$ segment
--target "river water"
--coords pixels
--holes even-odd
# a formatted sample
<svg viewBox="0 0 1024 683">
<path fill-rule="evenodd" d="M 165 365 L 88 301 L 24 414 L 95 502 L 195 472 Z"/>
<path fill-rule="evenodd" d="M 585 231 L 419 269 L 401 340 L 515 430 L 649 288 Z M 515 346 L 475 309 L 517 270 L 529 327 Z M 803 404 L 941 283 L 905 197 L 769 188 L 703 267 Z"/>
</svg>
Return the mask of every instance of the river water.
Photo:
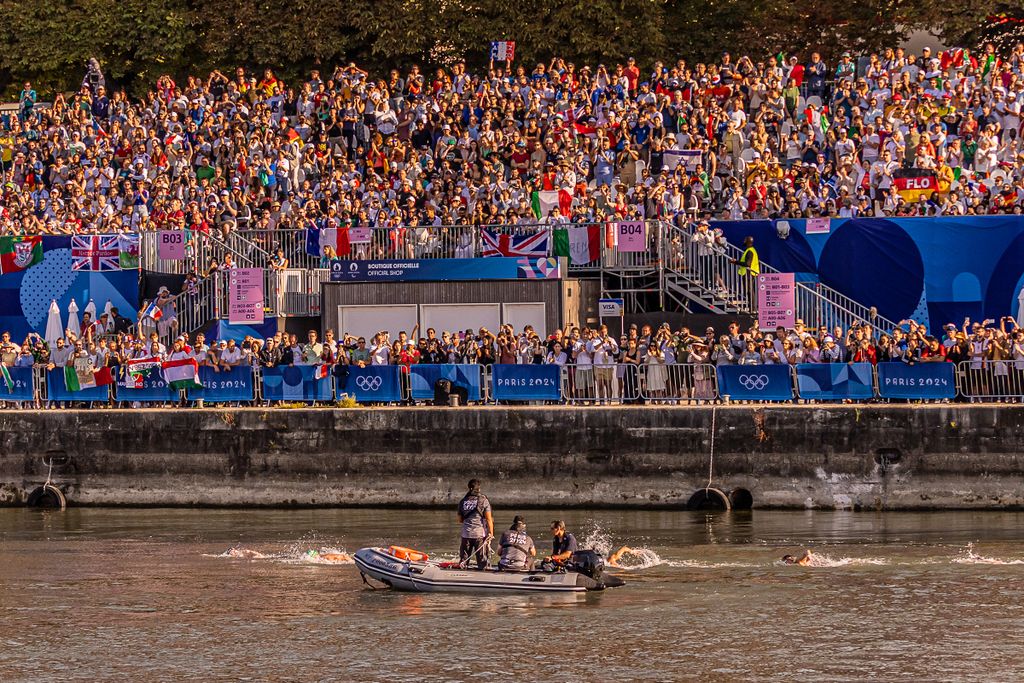
<svg viewBox="0 0 1024 683">
<path fill-rule="evenodd" d="M 624 544 L 641 550 L 624 572 L 626 587 L 580 596 L 522 596 L 412 595 L 366 589 L 354 567 L 306 555 L 309 550 L 353 551 L 365 545 L 395 543 L 451 556 L 457 536 L 452 513 L 441 511 L 366 510 L 253 511 L 249 510 L 74 509 L 64 512 L 0 509 L 0 680 L 263 681 L 574 680 L 868 680 L 1019 680 L 1024 678 L 1024 513 L 920 513 L 757 512 L 745 514 L 574 510 L 563 515 L 582 540 L 603 549 Z M 524 513 L 543 553 L 553 512 L 533 510 Z M 816 567 L 783 566 L 780 555 L 813 547 Z M 223 555 L 232 548 L 256 551 L 266 557 L 244 560 Z M 505 527 L 514 511 L 498 510 L 495 522 Z"/>
</svg>

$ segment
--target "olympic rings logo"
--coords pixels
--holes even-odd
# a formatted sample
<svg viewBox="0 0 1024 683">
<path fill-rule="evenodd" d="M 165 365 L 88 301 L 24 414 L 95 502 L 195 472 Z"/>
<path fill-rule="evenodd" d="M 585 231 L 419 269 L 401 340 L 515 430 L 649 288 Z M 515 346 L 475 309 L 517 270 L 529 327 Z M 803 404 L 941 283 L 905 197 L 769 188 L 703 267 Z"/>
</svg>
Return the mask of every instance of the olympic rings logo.
<svg viewBox="0 0 1024 683">
<path fill-rule="evenodd" d="M 749 390 L 762 390 L 769 384 L 769 378 L 765 375 L 739 375 L 739 381 L 742 386 Z"/>
<path fill-rule="evenodd" d="M 366 377 L 368 376 L 360 376 L 356 378 L 356 383 L 357 387 L 365 391 L 375 391 L 379 389 L 382 383 L 382 378 L 378 376 Z"/>
</svg>

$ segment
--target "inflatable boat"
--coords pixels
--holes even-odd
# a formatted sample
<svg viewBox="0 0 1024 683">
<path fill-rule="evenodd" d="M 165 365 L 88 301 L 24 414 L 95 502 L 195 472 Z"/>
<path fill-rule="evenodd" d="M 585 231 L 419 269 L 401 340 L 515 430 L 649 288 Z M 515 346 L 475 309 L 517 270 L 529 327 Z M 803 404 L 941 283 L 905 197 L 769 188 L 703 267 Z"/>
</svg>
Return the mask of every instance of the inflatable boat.
<svg viewBox="0 0 1024 683">
<path fill-rule="evenodd" d="M 425 553 L 397 546 L 385 548 L 373 547 L 362 548 L 354 554 L 354 561 L 365 581 L 368 577 L 399 591 L 422 592 L 462 592 L 503 591 L 557 593 L 596 591 L 625 584 L 620 578 L 604 573 L 604 561 L 599 553 L 592 551 L 578 551 L 566 567 L 553 567 L 530 570 L 467 569 L 454 562 L 440 562 L 432 560 Z"/>
</svg>

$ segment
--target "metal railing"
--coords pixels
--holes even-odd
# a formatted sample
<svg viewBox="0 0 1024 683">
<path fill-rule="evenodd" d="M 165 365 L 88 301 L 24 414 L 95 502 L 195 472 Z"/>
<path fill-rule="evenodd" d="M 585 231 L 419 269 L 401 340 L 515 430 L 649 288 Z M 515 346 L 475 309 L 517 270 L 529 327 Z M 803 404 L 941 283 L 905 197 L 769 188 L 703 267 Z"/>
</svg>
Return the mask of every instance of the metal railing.
<svg viewBox="0 0 1024 683">
<path fill-rule="evenodd" d="M 958 394 L 968 401 L 993 400 L 1004 400 L 1009 399 L 1013 402 L 1021 402 L 1024 398 L 1024 360 L 981 360 L 961 362 L 957 368 L 957 386 Z"/>
<path fill-rule="evenodd" d="M 716 400 L 719 396 L 715 366 L 708 364 L 656 364 L 646 363 L 639 366 L 640 374 L 640 391 L 641 397 L 654 403 L 707 402 Z"/>
<path fill-rule="evenodd" d="M 641 397 L 638 366 L 633 364 L 616 364 L 589 365 L 569 364 L 561 367 L 561 389 L 563 400 L 569 403 L 592 403 L 602 404 L 637 403 Z"/>
</svg>

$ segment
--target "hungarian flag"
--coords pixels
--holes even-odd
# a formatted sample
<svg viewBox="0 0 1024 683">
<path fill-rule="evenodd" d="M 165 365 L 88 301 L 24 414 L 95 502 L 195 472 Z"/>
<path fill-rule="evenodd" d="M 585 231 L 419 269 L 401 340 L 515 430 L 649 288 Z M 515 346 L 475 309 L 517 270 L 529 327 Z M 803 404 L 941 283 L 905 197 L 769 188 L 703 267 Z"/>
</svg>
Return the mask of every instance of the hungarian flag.
<svg viewBox="0 0 1024 683">
<path fill-rule="evenodd" d="M 43 261 L 42 236 L 6 236 L 0 238 L 0 275 L 22 271 Z"/>
<path fill-rule="evenodd" d="M 144 358 L 128 360 L 125 365 L 125 374 L 123 385 L 127 388 L 134 388 L 139 389 L 144 387 L 144 383 L 146 379 L 154 376 L 161 368 L 161 362 L 159 358 L 155 357 Z"/>
<path fill-rule="evenodd" d="M 549 217 L 551 212 L 554 208 L 558 208 L 563 216 L 567 216 L 571 214 L 572 198 L 572 194 L 565 190 L 557 190 L 555 191 L 542 191 L 534 192 L 532 196 L 532 208 L 535 215 L 538 220 Z"/>
<path fill-rule="evenodd" d="M 14 383 L 7 367 L 0 362 L 0 375 L 2 375 L 3 382 L 8 393 L 13 393 L 14 387 Z"/>
<path fill-rule="evenodd" d="M 110 368 L 105 367 L 93 370 L 91 365 L 82 365 L 78 366 L 65 366 L 64 374 L 66 389 L 70 392 L 75 392 L 91 388 L 113 384 L 113 379 Z"/>
<path fill-rule="evenodd" d="M 193 357 L 164 361 L 161 365 L 164 378 L 170 388 L 176 390 L 195 388 L 203 388 L 198 379 L 198 364 Z"/>
<path fill-rule="evenodd" d="M 933 170 L 914 168 L 900 169 L 894 172 L 893 181 L 898 193 L 907 202 L 918 202 L 921 196 L 929 196 L 938 189 L 937 178 Z"/>
<path fill-rule="evenodd" d="M 554 252 L 555 256 L 569 257 L 571 265 L 586 265 L 599 260 L 602 237 L 600 225 L 588 225 L 590 226 L 559 228 L 554 230 Z"/>
</svg>

